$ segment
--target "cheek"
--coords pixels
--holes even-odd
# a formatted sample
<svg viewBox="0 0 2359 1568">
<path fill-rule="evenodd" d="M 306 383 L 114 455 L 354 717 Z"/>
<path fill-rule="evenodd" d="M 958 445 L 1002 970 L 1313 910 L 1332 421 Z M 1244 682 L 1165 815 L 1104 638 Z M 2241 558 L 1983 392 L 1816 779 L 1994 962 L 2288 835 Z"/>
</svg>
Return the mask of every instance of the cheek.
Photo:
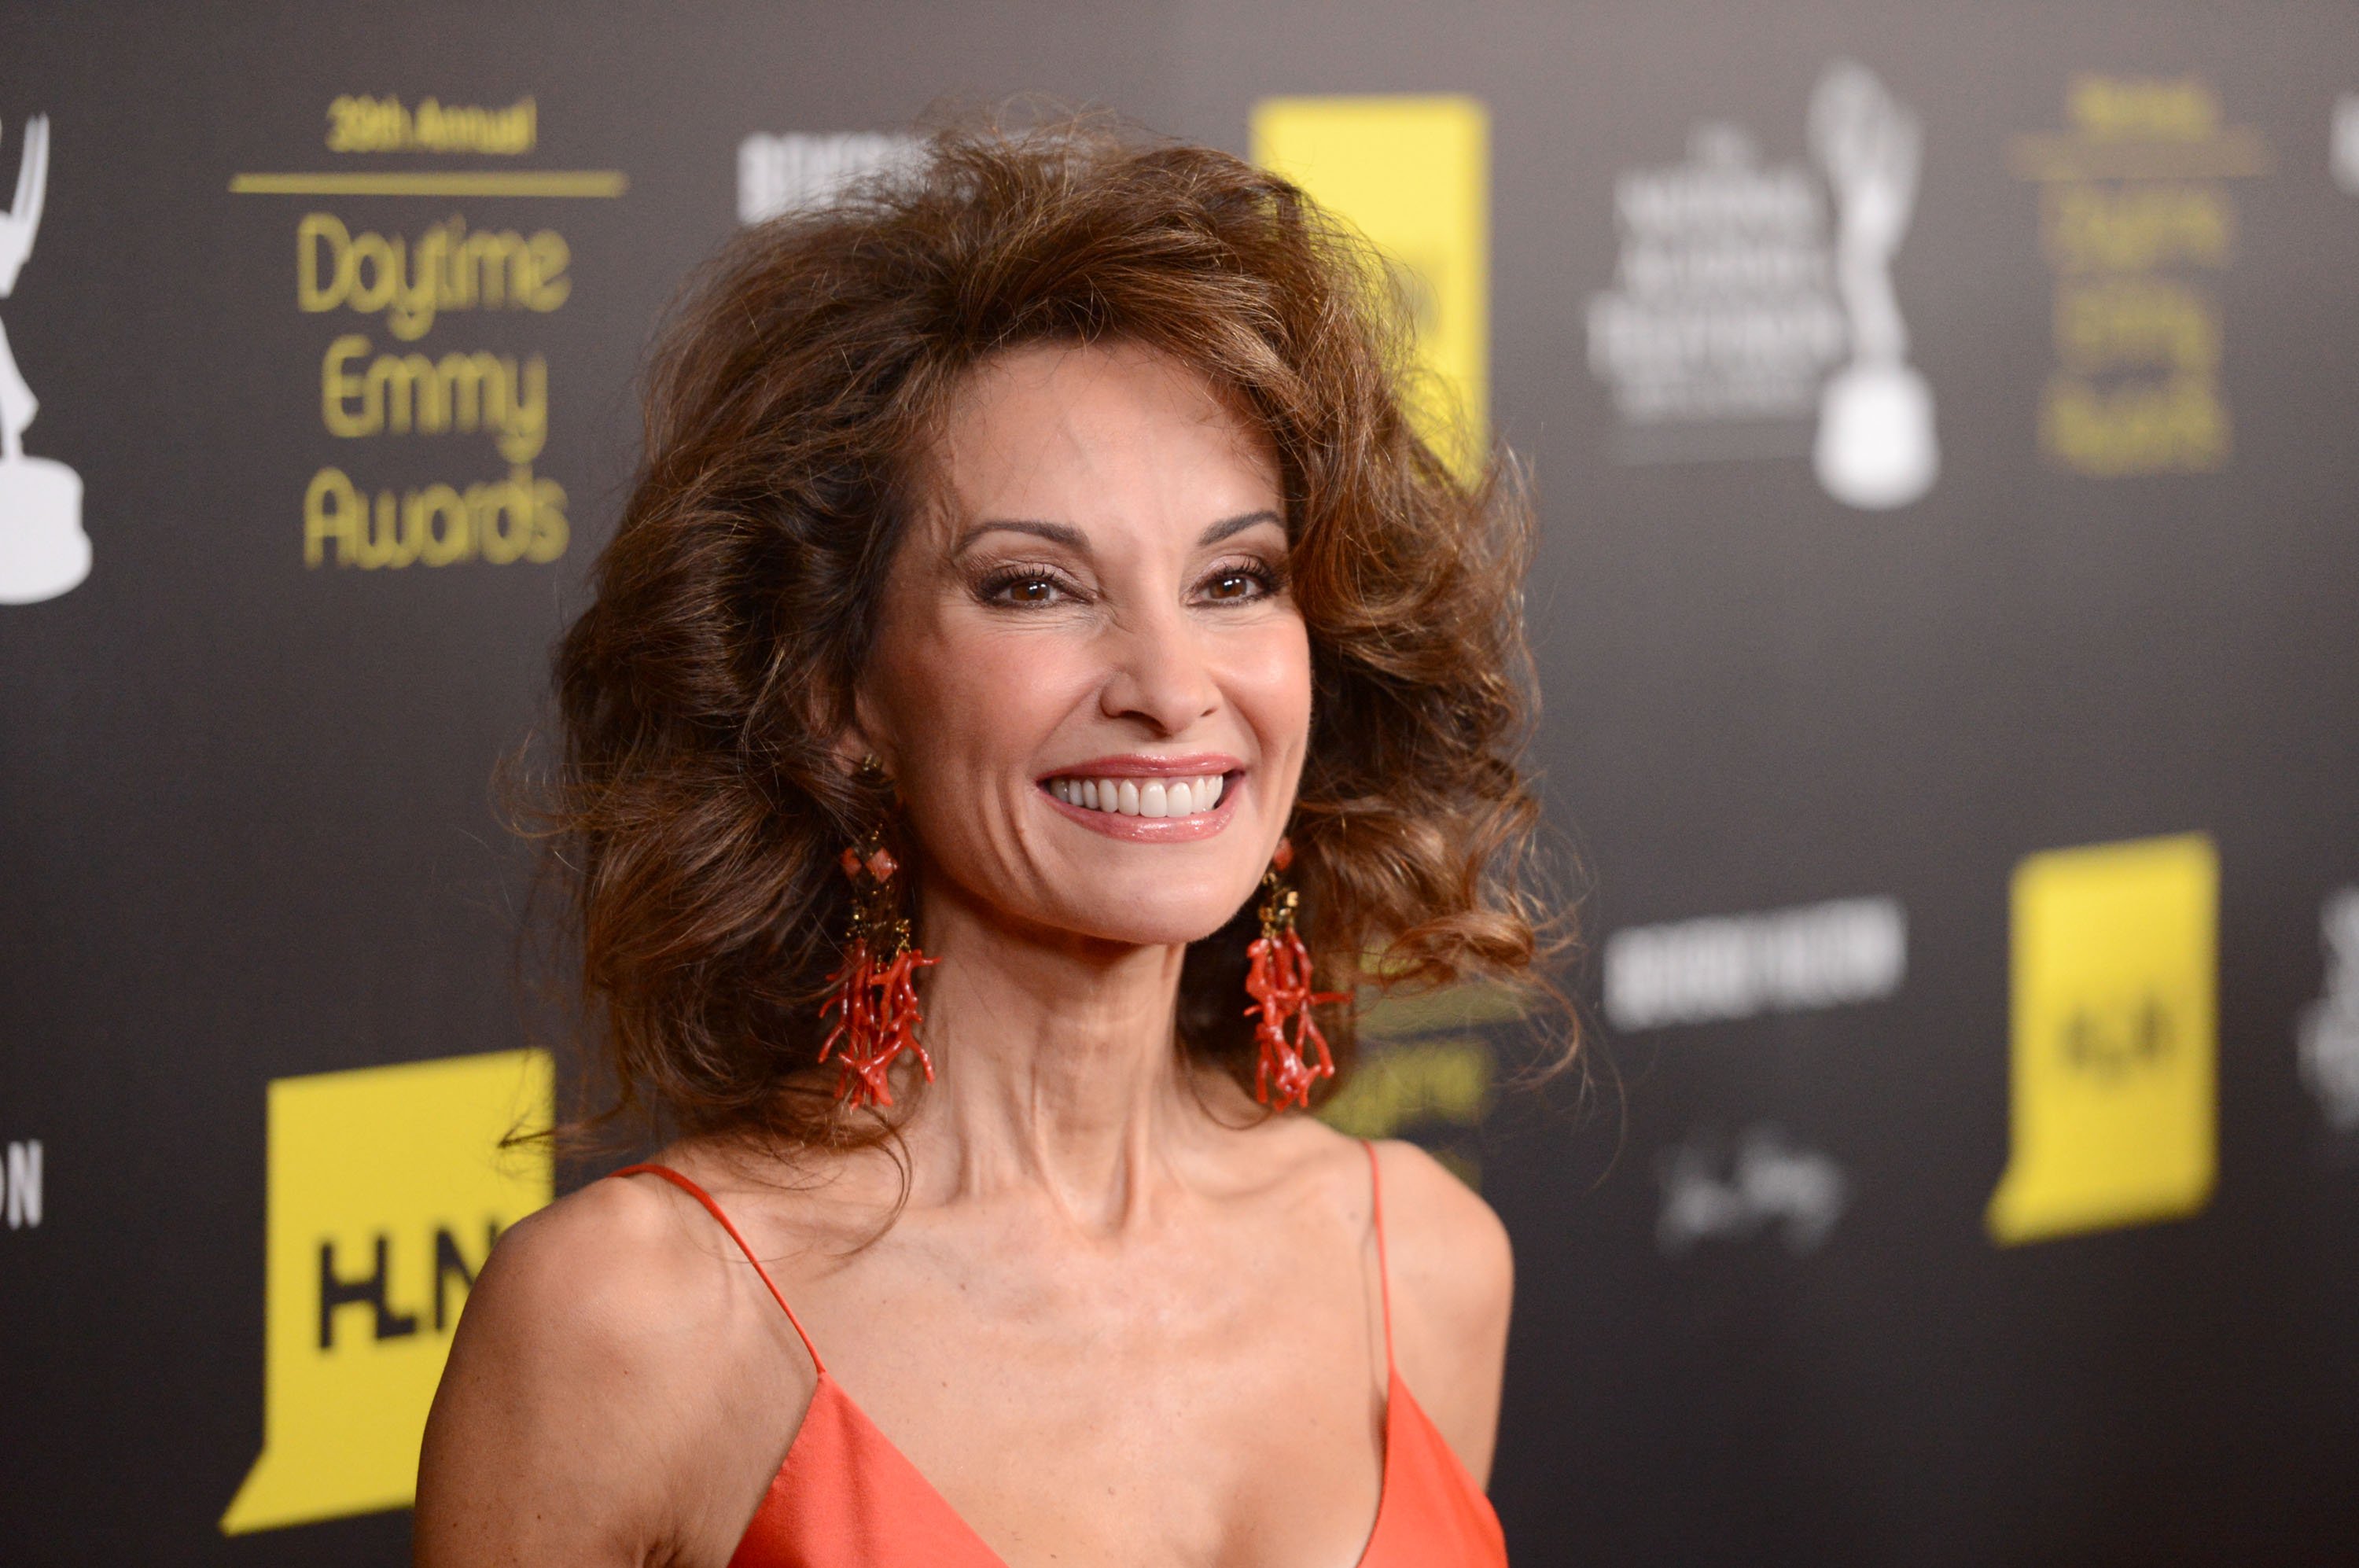
<svg viewBox="0 0 2359 1568">
<path fill-rule="evenodd" d="M 1287 765 L 1299 757 L 1308 740 L 1312 691 L 1310 651 L 1307 629 L 1298 616 L 1277 617 L 1235 640 L 1227 658 L 1223 685 L 1270 763 Z"/>
<path fill-rule="evenodd" d="M 1015 636 L 938 622 L 903 628 L 874 666 L 881 677 L 878 703 L 887 718 L 904 793 L 913 800 L 971 799 L 984 777 L 1014 778 L 1011 766 L 1032 756 L 1072 703 L 1072 687 L 1086 683 L 1087 672 L 1067 668 L 1073 661 L 1055 639 Z"/>
</svg>

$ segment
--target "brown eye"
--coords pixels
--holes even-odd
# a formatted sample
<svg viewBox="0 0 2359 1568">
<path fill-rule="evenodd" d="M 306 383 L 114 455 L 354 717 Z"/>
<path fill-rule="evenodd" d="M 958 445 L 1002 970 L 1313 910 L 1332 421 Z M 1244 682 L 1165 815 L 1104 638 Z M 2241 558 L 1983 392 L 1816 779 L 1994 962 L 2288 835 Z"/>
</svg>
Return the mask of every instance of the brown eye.
<svg viewBox="0 0 2359 1568">
<path fill-rule="evenodd" d="M 1277 589 L 1277 572 L 1252 565 L 1218 569 L 1204 579 L 1198 592 L 1202 601 L 1214 604 L 1252 602 L 1267 596 Z"/>
<path fill-rule="evenodd" d="M 1053 575 L 1038 570 L 1016 570 L 995 574 L 981 585 L 981 595 L 988 602 L 1026 606 L 1045 606 L 1062 603 L 1070 596 L 1064 584 Z"/>
</svg>

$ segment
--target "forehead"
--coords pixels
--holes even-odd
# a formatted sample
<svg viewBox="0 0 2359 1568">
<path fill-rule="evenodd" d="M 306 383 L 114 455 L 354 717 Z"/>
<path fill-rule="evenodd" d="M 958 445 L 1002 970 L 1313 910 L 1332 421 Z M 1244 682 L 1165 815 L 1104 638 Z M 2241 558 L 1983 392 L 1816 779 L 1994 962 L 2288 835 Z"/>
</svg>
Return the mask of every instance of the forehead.
<svg viewBox="0 0 2359 1568">
<path fill-rule="evenodd" d="M 1088 524 L 1171 522 L 1199 528 L 1207 517 L 1274 506 L 1279 490 L 1278 465 L 1266 431 L 1192 366 L 1142 344 L 1117 343 L 1030 344 L 997 354 L 974 370 L 950 400 L 929 467 L 951 520 L 1021 517 Z"/>
</svg>

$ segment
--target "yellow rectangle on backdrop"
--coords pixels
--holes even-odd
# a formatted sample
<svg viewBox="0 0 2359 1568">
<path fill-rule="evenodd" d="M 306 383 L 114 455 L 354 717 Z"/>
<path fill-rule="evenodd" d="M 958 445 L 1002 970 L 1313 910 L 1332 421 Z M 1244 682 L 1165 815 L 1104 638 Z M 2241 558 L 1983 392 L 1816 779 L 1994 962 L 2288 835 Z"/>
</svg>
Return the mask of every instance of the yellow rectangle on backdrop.
<svg viewBox="0 0 2359 1568">
<path fill-rule="evenodd" d="M 1986 1217 L 1994 1239 L 2009 1244 L 2188 1215 L 2208 1203 L 2216 1170 L 2216 931 L 2219 874 L 2216 851 L 2207 835 L 2190 834 L 2048 852 L 2027 857 L 2014 874 L 2011 902 L 2011 1153 Z"/>
<path fill-rule="evenodd" d="M 504 1150 L 500 1142 L 513 1128 L 546 1129 L 553 1104 L 553 1064 L 548 1052 L 526 1050 L 279 1079 L 268 1085 L 263 1450 L 220 1524 L 228 1535 L 405 1506 L 412 1500 L 421 1435 L 465 1294 L 499 1232 L 550 1201 L 553 1170 L 547 1144 Z"/>
<path fill-rule="evenodd" d="M 1360 230 L 1399 271 L 1415 320 L 1419 364 L 1430 384 L 1410 388 L 1410 413 L 1425 439 L 1464 474 L 1479 464 L 1488 444 L 1489 124 L 1485 105 L 1463 95 L 1370 95 L 1265 99 L 1252 113 L 1254 161 L 1301 186 L 1314 200 Z"/>
</svg>

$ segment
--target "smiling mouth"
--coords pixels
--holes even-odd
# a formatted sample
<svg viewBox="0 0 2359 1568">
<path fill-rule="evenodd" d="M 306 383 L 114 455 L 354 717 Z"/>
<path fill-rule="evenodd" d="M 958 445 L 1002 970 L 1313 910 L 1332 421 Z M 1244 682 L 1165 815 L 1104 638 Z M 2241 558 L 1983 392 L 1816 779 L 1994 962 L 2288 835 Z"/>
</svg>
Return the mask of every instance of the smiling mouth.
<svg viewBox="0 0 2359 1568">
<path fill-rule="evenodd" d="M 1156 819 L 1187 818 L 1214 811 L 1229 786 L 1226 774 L 1212 774 L 1176 778 L 1117 778 L 1060 776 L 1045 780 L 1042 787 L 1060 802 L 1082 810 L 1115 815 Z"/>
</svg>

